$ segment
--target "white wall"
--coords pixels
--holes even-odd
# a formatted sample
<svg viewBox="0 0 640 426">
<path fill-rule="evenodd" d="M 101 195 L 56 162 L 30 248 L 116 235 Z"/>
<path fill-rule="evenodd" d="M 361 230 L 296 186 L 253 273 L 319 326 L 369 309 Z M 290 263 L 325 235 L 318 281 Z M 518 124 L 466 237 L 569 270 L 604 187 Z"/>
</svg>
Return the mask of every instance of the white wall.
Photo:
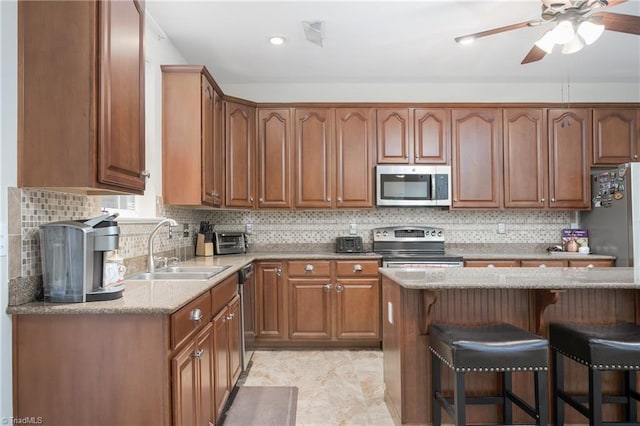
<svg viewBox="0 0 640 426">
<path fill-rule="evenodd" d="M 0 70 L 0 118 L 0 223 L 7 225 L 8 220 L 7 201 L 7 187 L 16 186 L 17 178 L 17 30 L 17 5 L 15 0 L 0 1 Z M 12 387 L 11 364 L 11 321 L 9 316 L 4 313 L 8 302 L 8 259 L 5 255 L 0 257 L 0 406 L 0 417 L 5 424 L 4 419 L 12 416 Z"/>
</svg>

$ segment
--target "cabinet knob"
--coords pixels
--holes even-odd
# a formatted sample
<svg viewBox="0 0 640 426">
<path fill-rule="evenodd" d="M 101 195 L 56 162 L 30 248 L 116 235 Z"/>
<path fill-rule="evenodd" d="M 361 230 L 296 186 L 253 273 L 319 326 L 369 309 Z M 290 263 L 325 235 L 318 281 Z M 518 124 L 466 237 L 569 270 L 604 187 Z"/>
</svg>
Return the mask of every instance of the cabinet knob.
<svg viewBox="0 0 640 426">
<path fill-rule="evenodd" d="M 259 198 L 259 202 L 262 203 L 264 202 L 264 199 L 263 198 Z"/>
<path fill-rule="evenodd" d="M 340 202 L 342 202 L 342 197 L 338 197 L 337 201 Z"/>
<path fill-rule="evenodd" d="M 278 267 L 279 268 L 275 268 L 275 272 L 276 276 L 281 276 L 282 274 L 282 269 Z"/>
<path fill-rule="evenodd" d="M 310 264 L 307 264 L 305 267 L 305 271 L 308 272 L 313 272 L 314 270 L 314 266 Z"/>
<path fill-rule="evenodd" d="M 195 351 L 193 356 L 197 359 L 202 357 L 204 354 L 204 349 L 199 349 Z"/>
<path fill-rule="evenodd" d="M 140 171 L 139 177 L 145 179 L 150 178 L 150 172 L 146 170 L 145 170 L 141 172 Z"/>
<path fill-rule="evenodd" d="M 589 264 L 588 263 L 587 268 L 594 268 L 594 265 L 593 264 Z"/>
<path fill-rule="evenodd" d="M 190 312 L 189 319 L 191 319 L 193 321 L 199 322 L 202 318 L 203 315 L 201 310 L 198 307 Z"/>
<path fill-rule="evenodd" d="M 493 264 L 489 264 L 488 263 L 487 268 L 493 268 L 496 266 Z"/>
<path fill-rule="evenodd" d="M 353 271 L 354 273 L 358 272 L 361 272 L 363 269 L 362 265 L 358 264 L 357 264 L 353 266 Z"/>
<path fill-rule="evenodd" d="M 458 202 L 458 200 L 456 199 L 452 200 L 455 202 Z"/>
<path fill-rule="evenodd" d="M 555 198 L 551 198 L 551 202 L 555 202 L 556 201 Z"/>
<path fill-rule="evenodd" d="M 327 200 L 329 203 L 331 201 L 331 197 L 328 197 Z"/>
<path fill-rule="evenodd" d="M 544 203 L 545 199 L 546 198 L 541 198 L 540 201 L 542 203 Z"/>
<path fill-rule="evenodd" d="M 344 289 L 344 286 L 343 285 L 338 283 L 337 285 L 336 283 L 336 291 L 337 293 L 341 293 Z"/>
<path fill-rule="evenodd" d="M 323 286 L 323 289 L 325 293 L 329 293 L 330 292 L 332 288 L 332 284 L 327 284 Z"/>
<path fill-rule="evenodd" d="M 253 203 L 254 202 L 254 198 L 252 197 L 250 197 L 249 200 L 249 202 Z"/>
<path fill-rule="evenodd" d="M 545 268 L 548 266 L 545 264 L 541 264 L 540 263 L 539 268 Z"/>
<path fill-rule="evenodd" d="M 227 321 L 228 320 L 232 320 L 234 318 L 235 314 L 236 313 L 232 313 L 226 316 Z"/>
<path fill-rule="evenodd" d="M 634 159 L 638 159 L 638 155 L 636 154 L 634 154 L 633 157 Z"/>
</svg>

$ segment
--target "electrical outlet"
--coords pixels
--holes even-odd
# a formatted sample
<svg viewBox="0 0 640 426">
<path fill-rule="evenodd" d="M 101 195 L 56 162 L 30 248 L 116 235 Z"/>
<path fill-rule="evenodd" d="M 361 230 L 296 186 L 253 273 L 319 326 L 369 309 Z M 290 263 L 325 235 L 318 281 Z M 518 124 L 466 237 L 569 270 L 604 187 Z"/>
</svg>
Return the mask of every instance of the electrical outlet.
<svg viewBox="0 0 640 426">
<path fill-rule="evenodd" d="M 189 225 L 185 223 L 184 225 L 183 223 L 183 237 L 189 237 Z"/>
<path fill-rule="evenodd" d="M 357 233 L 357 224 L 355 223 L 350 223 L 349 227 L 349 231 L 350 235 L 356 235 Z"/>
<path fill-rule="evenodd" d="M 578 223 L 574 222 L 570 223 L 570 228 L 573 229 L 578 229 L 579 227 Z"/>
<path fill-rule="evenodd" d="M 251 223 L 247 223 L 245 226 L 245 232 L 248 234 L 252 234 L 253 232 L 253 224 Z"/>
<path fill-rule="evenodd" d="M 497 232 L 500 234 L 505 234 L 506 232 L 506 227 L 505 223 L 498 223 L 498 227 Z"/>
<path fill-rule="evenodd" d="M 2 223 L 1 225 L 0 223 L 0 256 L 7 256 L 8 246 L 8 226 L 6 223 Z"/>
</svg>

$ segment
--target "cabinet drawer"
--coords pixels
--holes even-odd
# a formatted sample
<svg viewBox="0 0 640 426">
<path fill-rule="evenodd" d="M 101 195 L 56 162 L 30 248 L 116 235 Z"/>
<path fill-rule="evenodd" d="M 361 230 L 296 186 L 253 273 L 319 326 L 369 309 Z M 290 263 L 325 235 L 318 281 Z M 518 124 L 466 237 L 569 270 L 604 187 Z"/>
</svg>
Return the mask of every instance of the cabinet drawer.
<svg viewBox="0 0 640 426">
<path fill-rule="evenodd" d="M 229 303 L 234 296 L 238 294 L 238 280 L 236 275 L 233 275 L 215 286 L 212 290 L 212 306 L 211 311 L 214 315 L 216 314 Z"/>
<path fill-rule="evenodd" d="M 567 267 L 567 262 L 563 260 L 521 260 L 521 267 Z"/>
<path fill-rule="evenodd" d="M 171 331 L 171 345 L 172 349 L 177 347 L 190 336 L 202 325 L 210 321 L 211 317 L 211 293 L 208 291 L 203 294 L 171 315 L 170 323 Z"/>
<path fill-rule="evenodd" d="M 330 261 L 288 261 L 288 276 L 307 277 L 329 277 L 331 274 Z"/>
<path fill-rule="evenodd" d="M 569 260 L 569 267 L 613 267 L 615 263 L 611 260 Z"/>
<path fill-rule="evenodd" d="M 464 261 L 464 267 L 520 267 L 520 260 L 493 260 L 489 261 L 479 260 Z"/>
<path fill-rule="evenodd" d="M 336 271 L 338 277 L 350 277 L 348 278 L 357 277 L 377 277 L 379 264 L 378 261 L 336 261 Z"/>
</svg>

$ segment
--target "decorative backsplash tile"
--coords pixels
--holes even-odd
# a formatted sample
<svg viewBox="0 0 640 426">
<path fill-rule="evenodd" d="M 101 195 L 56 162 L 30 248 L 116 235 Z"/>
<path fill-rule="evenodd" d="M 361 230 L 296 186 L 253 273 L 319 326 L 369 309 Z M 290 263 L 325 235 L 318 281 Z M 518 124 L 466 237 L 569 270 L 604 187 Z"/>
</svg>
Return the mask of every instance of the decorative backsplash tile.
<svg viewBox="0 0 640 426">
<path fill-rule="evenodd" d="M 431 208 L 378 208 L 370 210 L 341 211 L 298 210 L 294 211 L 266 211 L 202 210 L 162 205 L 158 215 L 175 219 L 181 225 L 173 231 L 173 239 L 168 239 L 168 231 L 161 230 L 154 240 L 155 252 L 184 259 L 193 256 L 197 230 L 201 221 L 210 220 L 218 231 L 244 231 L 247 223 L 253 224 L 253 233 L 248 236 L 251 252 L 289 244 L 315 244 L 324 249 L 333 245 L 336 236 L 349 235 L 349 223 L 357 224 L 357 235 L 361 236 L 366 247 L 371 244 L 372 229 L 383 226 L 404 225 L 436 226 L 444 228 L 446 241 L 450 244 L 557 244 L 562 229 L 567 227 L 571 220 L 571 213 L 562 211 L 454 211 Z M 13 273 L 10 278 L 37 276 L 41 275 L 38 227 L 44 223 L 93 217 L 100 214 L 100 198 L 42 190 L 11 188 L 9 192 L 9 229 L 20 232 L 20 239 L 10 237 L 10 265 L 21 265 L 21 274 Z M 147 255 L 148 237 L 155 225 L 148 223 L 128 223 L 120 222 L 120 251 L 123 257 L 130 260 Z M 497 234 L 497 223 L 506 223 L 506 234 Z M 188 224 L 189 236 L 184 238 L 182 224 Z M 19 240 L 21 247 L 14 247 Z"/>
</svg>

